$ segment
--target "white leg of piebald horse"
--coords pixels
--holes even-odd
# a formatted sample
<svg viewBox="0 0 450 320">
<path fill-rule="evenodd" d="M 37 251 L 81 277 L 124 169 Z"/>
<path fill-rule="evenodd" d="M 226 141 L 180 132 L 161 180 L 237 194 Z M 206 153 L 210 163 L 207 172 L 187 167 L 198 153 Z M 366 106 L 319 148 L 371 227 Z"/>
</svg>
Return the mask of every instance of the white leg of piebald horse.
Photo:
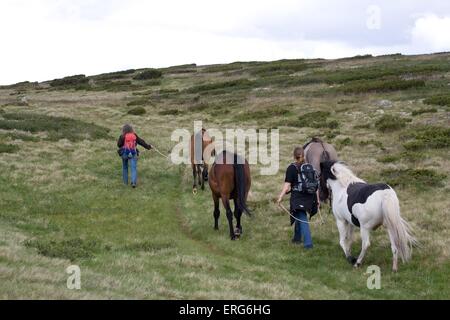
<svg viewBox="0 0 450 320">
<path fill-rule="evenodd" d="M 397 272 L 398 268 L 398 250 L 395 242 L 395 238 L 393 234 L 392 235 L 392 231 L 388 230 L 388 232 L 391 244 L 391 247 L 393 255 L 393 266 L 392 268 L 394 272 Z"/>
<path fill-rule="evenodd" d="M 361 232 L 362 245 L 362 249 L 358 258 L 356 262 L 355 267 L 359 267 L 362 263 L 362 261 L 368 248 L 370 245 L 370 241 L 369 236 L 370 238 L 370 232 L 368 229 L 364 228 L 361 226 L 360 232 Z"/>
<path fill-rule="evenodd" d="M 336 219 L 337 226 L 339 231 L 340 239 L 340 245 L 342 248 L 347 259 L 352 256 L 351 255 L 350 248 L 349 249 L 347 238 L 349 225 L 347 221 L 338 219 Z"/>
<path fill-rule="evenodd" d="M 346 248 L 348 248 L 348 251 L 351 256 L 351 248 L 353 241 L 353 235 L 354 227 L 352 224 L 348 223 L 347 222 L 347 226 L 346 241 Z"/>
</svg>

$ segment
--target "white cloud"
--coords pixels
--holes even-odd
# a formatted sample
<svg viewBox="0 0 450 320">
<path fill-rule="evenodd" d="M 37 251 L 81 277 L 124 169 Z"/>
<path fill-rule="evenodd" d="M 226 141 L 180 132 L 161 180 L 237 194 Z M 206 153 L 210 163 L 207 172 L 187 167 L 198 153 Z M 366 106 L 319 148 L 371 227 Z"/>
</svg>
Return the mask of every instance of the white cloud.
<svg viewBox="0 0 450 320">
<path fill-rule="evenodd" d="M 179 0 L 149 1 L 139 0 L 119 1 L 83 0 L 79 1 L 61 0 L 1 0 L 0 5 L 0 29 L 2 33 L 0 56 L 0 85 L 26 80 L 39 81 L 80 73 L 93 74 L 130 68 L 167 66 L 188 63 L 204 64 L 251 60 L 267 60 L 310 57 L 334 58 L 359 54 L 414 53 L 449 50 L 449 18 L 423 13 L 428 12 L 450 15 L 450 5 L 432 0 L 428 0 L 428 8 L 419 0 L 394 2 L 390 1 L 349 0 L 342 2 L 331 3 L 324 0 L 235 0 L 221 1 L 201 0 L 185 1 Z M 366 8 L 374 2 L 380 5 L 383 22 L 379 31 L 368 30 L 366 26 Z"/>
<path fill-rule="evenodd" d="M 450 50 L 450 16 L 444 17 L 440 17 L 434 14 L 430 14 L 423 17 L 417 19 L 411 33 L 413 45 L 417 47 L 424 47 L 428 48 L 433 51 L 445 51 Z"/>
</svg>

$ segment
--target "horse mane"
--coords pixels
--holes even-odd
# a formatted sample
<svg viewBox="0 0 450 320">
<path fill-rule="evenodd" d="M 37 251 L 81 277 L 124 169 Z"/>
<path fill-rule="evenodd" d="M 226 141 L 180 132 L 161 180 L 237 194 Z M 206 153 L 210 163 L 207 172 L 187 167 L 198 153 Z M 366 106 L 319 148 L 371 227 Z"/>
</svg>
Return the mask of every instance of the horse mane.
<svg viewBox="0 0 450 320">
<path fill-rule="evenodd" d="M 365 181 L 359 178 L 344 164 L 340 162 L 338 162 L 333 165 L 332 169 L 333 173 L 344 188 L 348 187 L 351 183 L 365 183 Z"/>
</svg>

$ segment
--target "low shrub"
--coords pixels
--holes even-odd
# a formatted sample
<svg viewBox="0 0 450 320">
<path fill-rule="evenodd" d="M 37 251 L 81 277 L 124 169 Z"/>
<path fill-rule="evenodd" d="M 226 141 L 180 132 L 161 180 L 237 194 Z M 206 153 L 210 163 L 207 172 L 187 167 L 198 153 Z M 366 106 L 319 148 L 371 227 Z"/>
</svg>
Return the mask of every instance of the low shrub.
<svg viewBox="0 0 450 320">
<path fill-rule="evenodd" d="M 157 79 L 162 77 L 162 73 L 160 70 L 154 69 L 149 69 L 147 70 L 146 70 L 137 74 L 133 79 L 136 80 L 144 80 Z"/>
<path fill-rule="evenodd" d="M 22 90 L 35 89 L 39 87 L 39 83 L 37 82 L 24 81 L 14 84 L 10 85 L 6 85 L 0 86 L 0 89 L 11 89 Z"/>
<path fill-rule="evenodd" d="M 142 115 L 146 114 L 146 110 L 142 107 L 137 107 L 135 108 L 134 108 L 128 111 L 127 114 L 132 115 Z"/>
<path fill-rule="evenodd" d="M 93 78 L 101 80 L 108 80 L 121 79 L 134 73 L 135 73 L 136 70 L 134 69 L 129 69 L 127 70 L 114 72 L 102 74 L 93 77 Z"/>
<path fill-rule="evenodd" d="M 379 148 L 383 148 L 383 144 L 379 141 L 372 139 L 368 140 L 361 140 L 359 143 L 360 146 L 373 145 Z"/>
<path fill-rule="evenodd" d="M 34 133 L 39 132 L 47 132 L 48 134 L 47 140 L 56 141 L 62 139 L 67 139 L 71 141 L 81 141 L 85 139 L 104 139 L 108 138 L 109 129 L 91 123 L 64 117 L 56 117 L 38 114 L 23 112 L 25 113 L 7 113 L 3 115 L 4 119 L 0 119 L 0 129 L 26 131 Z"/>
<path fill-rule="evenodd" d="M 403 144 L 404 148 L 411 151 L 429 148 L 432 149 L 437 149 L 446 148 L 450 147 L 450 128 L 441 127 L 435 126 L 424 126 L 420 127 L 416 127 L 411 130 L 403 137 L 407 139 L 412 139 L 412 141 L 409 141 Z"/>
<path fill-rule="evenodd" d="M 173 246 L 172 244 L 168 243 L 156 243 L 152 241 L 141 241 L 143 242 L 138 242 L 127 245 L 122 249 L 126 251 L 130 251 L 153 252 L 172 248 Z"/>
<path fill-rule="evenodd" d="M 210 83 L 201 85 L 197 85 L 187 89 L 186 92 L 189 93 L 207 93 L 218 94 L 225 93 L 238 90 L 249 89 L 253 87 L 253 82 L 247 79 L 239 79 L 237 80 L 228 81 L 222 82 Z"/>
<path fill-rule="evenodd" d="M 207 73 L 226 72 L 231 71 L 241 70 L 243 69 L 243 65 L 240 63 L 230 63 L 232 64 L 220 65 L 214 65 L 206 67 L 202 70 L 202 72 Z"/>
<path fill-rule="evenodd" d="M 127 106 L 138 106 L 145 105 L 149 104 L 149 99 L 145 98 L 141 98 L 143 99 L 138 99 L 131 101 L 128 103 L 127 102 Z"/>
<path fill-rule="evenodd" d="M 387 155 L 377 158 L 377 161 L 381 163 L 394 163 L 399 161 L 403 157 L 400 155 Z"/>
<path fill-rule="evenodd" d="M 354 129 L 369 129 L 373 126 L 369 123 L 365 124 L 361 124 L 353 126 Z"/>
<path fill-rule="evenodd" d="M 416 110 L 415 109 L 412 113 L 412 116 L 415 116 L 427 113 L 436 113 L 437 111 L 437 109 L 435 108 L 424 108 Z"/>
<path fill-rule="evenodd" d="M 73 75 L 75 76 L 64 77 L 66 78 L 52 80 L 50 83 L 50 86 L 55 87 L 63 87 L 68 88 L 72 87 L 77 88 L 81 86 L 79 85 L 85 85 L 89 83 L 89 78 L 88 78 L 84 75 Z"/>
<path fill-rule="evenodd" d="M 194 62 L 193 64 L 188 64 L 173 66 L 165 68 L 159 69 L 161 72 L 169 74 L 173 74 L 192 73 L 196 73 L 197 71 L 197 66 Z"/>
<path fill-rule="evenodd" d="M 100 242 L 93 240 L 85 240 L 78 238 L 74 238 L 74 239 L 58 241 L 52 240 L 29 240 L 24 243 L 26 247 L 37 249 L 38 253 L 44 256 L 55 258 L 60 258 L 67 259 L 71 261 L 75 261 L 81 259 L 92 258 L 98 252 L 111 250 L 110 246 L 103 246 Z"/>
<path fill-rule="evenodd" d="M 412 88 L 422 87 L 425 86 L 425 82 L 422 80 L 412 80 L 390 79 L 377 79 L 375 80 L 358 80 L 345 83 L 343 86 L 337 88 L 338 91 L 342 91 L 344 93 L 354 93 L 377 92 L 383 92 L 404 90 Z"/>
<path fill-rule="evenodd" d="M 0 143 L 0 154 L 3 153 L 14 153 L 18 151 L 19 149 L 19 147 L 14 145 Z"/>
<path fill-rule="evenodd" d="M 8 131 L 10 132 L 2 133 L 0 135 L 3 138 L 9 138 L 13 140 L 18 140 L 30 142 L 36 142 L 40 141 L 40 138 L 35 136 L 25 134 L 15 131 Z"/>
<path fill-rule="evenodd" d="M 179 93 L 179 90 L 177 89 L 160 89 L 158 92 L 158 94 L 163 95 L 171 94 L 175 94 Z"/>
<path fill-rule="evenodd" d="M 427 98 L 423 101 L 425 104 L 434 105 L 445 106 L 450 107 L 450 95 L 438 95 L 436 96 L 435 96 Z"/>
<path fill-rule="evenodd" d="M 287 125 L 301 128 L 302 127 L 319 128 L 323 128 L 336 129 L 339 127 L 339 123 L 337 120 L 333 120 L 329 121 L 328 119 L 332 113 L 325 111 L 318 111 L 314 112 L 307 113 L 299 117 L 298 120 L 283 122 L 279 125 Z"/>
<path fill-rule="evenodd" d="M 169 110 L 164 110 L 159 112 L 158 114 L 161 115 L 178 115 L 182 113 L 179 109 L 167 109 Z"/>
<path fill-rule="evenodd" d="M 395 115 L 384 115 L 379 119 L 375 122 L 375 126 L 379 131 L 384 132 L 390 132 L 401 129 L 405 127 L 408 120 Z"/>
<path fill-rule="evenodd" d="M 285 108 L 277 107 L 273 107 L 266 109 L 252 112 L 250 111 L 245 112 L 236 116 L 237 119 L 240 120 L 246 121 L 247 120 L 254 120 L 270 118 L 275 118 L 289 115 L 290 114 L 290 110 Z"/>
<path fill-rule="evenodd" d="M 343 147 L 352 145 L 353 143 L 353 141 L 348 137 L 346 138 L 337 140 L 336 143 L 339 148 L 343 148 Z"/>
<path fill-rule="evenodd" d="M 294 73 L 305 70 L 313 66 L 313 64 L 309 64 L 302 60 L 279 60 L 281 61 L 268 62 L 260 65 L 249 70 L 250 74 L 260 76 L 288 75 Z"/>
<path fill-rule="evenodd" d="M 414 188 L 419 191 L 421 190 L 425 190 L 431 187 L 439 187 L 443 186 L 443 182 L 446 177 L 446 175 L 438 173 L 434 170 L 430 169 L 412 169 L 410 168 L 401 170 L 397 169 L 387 169 L 381 172 L 381 175 L 389 185 L 393 187 L 398 186 L 409 188 Z"/>
</svg>

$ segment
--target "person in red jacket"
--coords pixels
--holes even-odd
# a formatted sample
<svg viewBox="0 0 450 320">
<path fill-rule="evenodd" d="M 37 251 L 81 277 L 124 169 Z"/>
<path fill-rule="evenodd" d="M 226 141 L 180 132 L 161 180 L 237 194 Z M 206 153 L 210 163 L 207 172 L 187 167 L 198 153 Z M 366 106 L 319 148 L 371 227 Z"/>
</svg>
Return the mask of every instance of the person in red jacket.
<svg viewBox="0 0 450 320">
<path fill-rule="evenodd" d="M 131 186 L 136 189 L 137 183 L 137 163 L 139 155 L 139 150 L 137 149 L 137 145 L 140 145 L 146 149 L 151 151 L 152 145 L 148 144 L 135 133 L 131 125 L 127 124 L 123 126 L 122 133 L 119 138 L 117 145 L 119 149 L 118 152 L 122 159 L 123 169 L 123 180 L 124 184 L 128 185 L 128 172 L 129 162 L 131 165 Z"/>
</svg>

